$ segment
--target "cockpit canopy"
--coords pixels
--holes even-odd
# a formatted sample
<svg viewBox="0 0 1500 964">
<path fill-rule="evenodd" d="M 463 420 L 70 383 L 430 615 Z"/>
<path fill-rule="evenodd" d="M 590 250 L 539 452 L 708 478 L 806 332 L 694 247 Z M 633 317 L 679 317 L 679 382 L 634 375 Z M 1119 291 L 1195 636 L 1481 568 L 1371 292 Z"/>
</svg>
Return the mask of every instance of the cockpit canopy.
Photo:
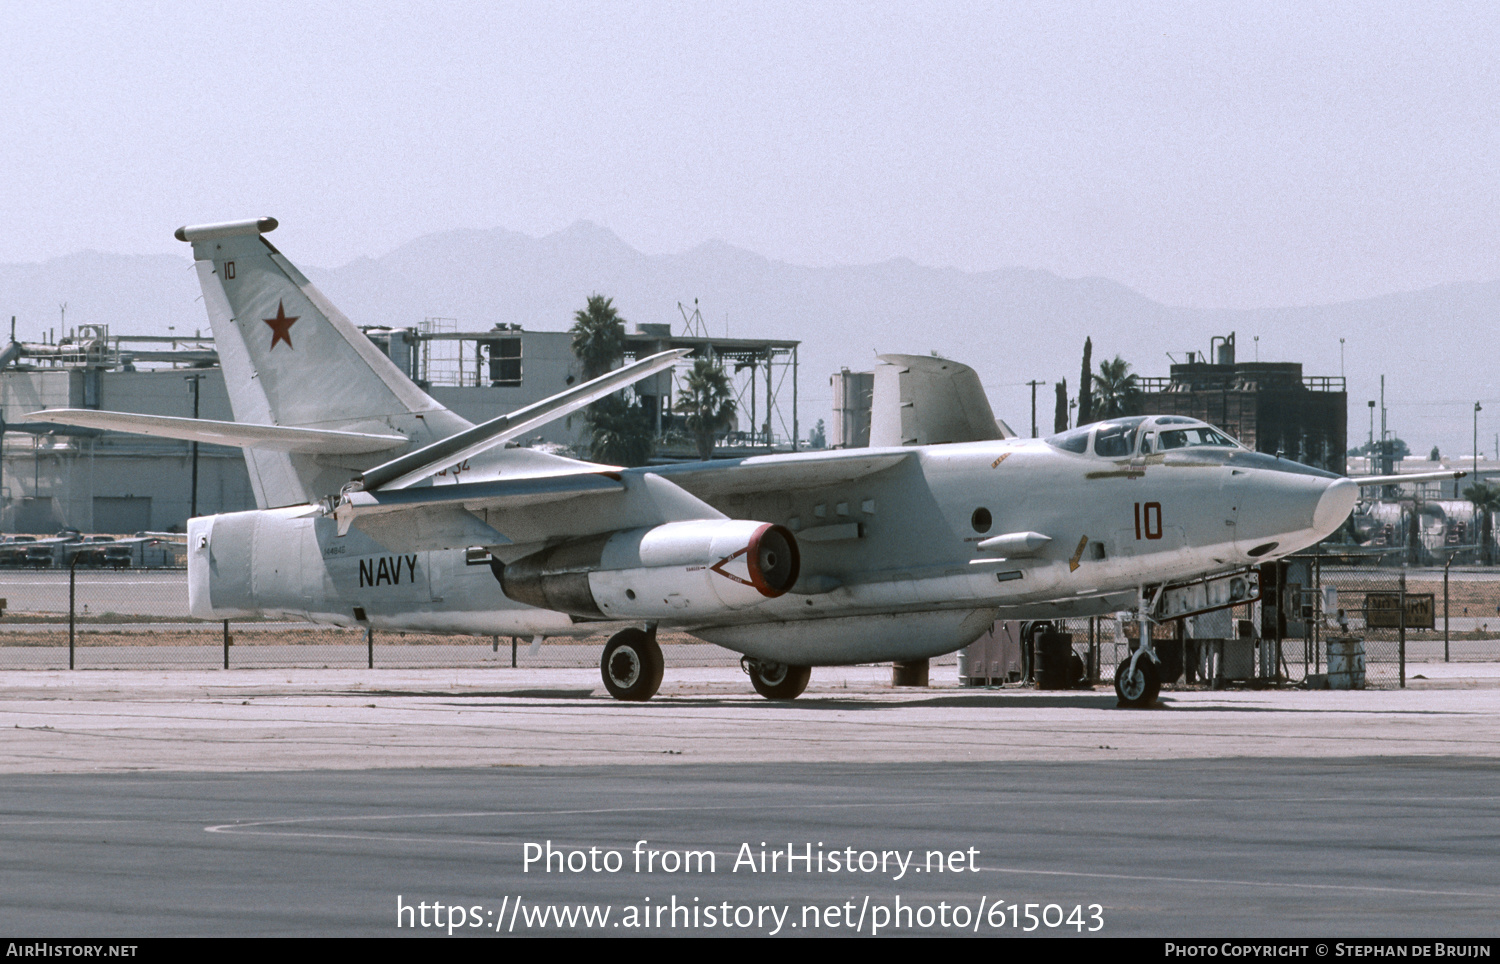
<svg viewBox="0 0 1500 964">
<path fill-rule="evenodd" d="M 1079 427 L 1047 438 L 1046 442 L 1064 451 L 1110 459 L 1122 459 L 1187 448 L 1214 447 L 1237 449 L 1243 448 L 1237 441 L 1204 422 L 1181 416 L 1138 416 L 1113 419 Z"/>
</svg>

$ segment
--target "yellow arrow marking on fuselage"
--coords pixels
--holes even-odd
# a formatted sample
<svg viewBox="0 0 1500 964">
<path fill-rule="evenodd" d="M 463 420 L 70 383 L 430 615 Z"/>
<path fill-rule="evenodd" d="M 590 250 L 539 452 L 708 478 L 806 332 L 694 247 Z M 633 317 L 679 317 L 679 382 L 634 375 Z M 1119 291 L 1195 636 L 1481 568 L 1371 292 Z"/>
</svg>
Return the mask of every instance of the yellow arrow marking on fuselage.
<svg viewBox="0 0 1500 964">
<path fill-rule="evenodd" d="M 1088 537 L 1086 534 L 1081 537 L 1074 554 L 1069 560 L 1070 572 L 1075 571 L 1079 568 L 1081 558 L 1088 542 Z"/>
</svg>

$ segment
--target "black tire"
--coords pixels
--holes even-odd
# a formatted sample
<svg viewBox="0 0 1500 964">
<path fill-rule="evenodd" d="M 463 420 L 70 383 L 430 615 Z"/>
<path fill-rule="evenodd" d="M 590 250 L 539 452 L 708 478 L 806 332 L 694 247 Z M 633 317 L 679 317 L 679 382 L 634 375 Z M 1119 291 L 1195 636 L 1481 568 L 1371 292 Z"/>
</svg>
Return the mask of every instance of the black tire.
<svg viewBox="0 0 1500 964">
<path fill-rule="evenodd" d="M 765 662 L 756 662 L 751 664 L 749 673 L 755 690 L 762 696 L 768 699 L 781 701 L 794 700 L 803 693 L 810 679 L 811 667 Z"/>
<path fill-rule="evenodd" d="M 637 629 L 627 629 L 616 634 L 605 647 L 601 660 L 601 674 L 605 687 L 613 698 L 621 701 L 642 702 L 649 700 L 657 693 L 663 678 L 664 664 L 662 654 L 654 636 Z"/>
<path fill-rule="evenodd" d="M 1135 671 L 1131 679 L 1127 680 L 1126 675 L 1130 666 L 1130 660 L 1123 661 L 1119 666 L 1115 675 L 1115 687 L 1120 707 L 1146 708 L 1155 704 L 1160 691 L 1160 674 L 1155 662 L 1148 656 L 1143 656 L 1136 661 Z"/>
</svg>

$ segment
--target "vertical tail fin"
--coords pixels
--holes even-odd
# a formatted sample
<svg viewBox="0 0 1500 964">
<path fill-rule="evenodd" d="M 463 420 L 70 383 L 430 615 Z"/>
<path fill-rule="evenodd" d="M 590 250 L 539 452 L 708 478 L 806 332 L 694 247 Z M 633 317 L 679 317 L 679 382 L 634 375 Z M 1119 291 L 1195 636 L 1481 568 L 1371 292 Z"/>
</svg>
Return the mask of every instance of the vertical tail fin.
<svg viewBox="0 0 1500 964">
<path fill-rule="evenodd" d="M 235 421 L 270 425 L 405 434 L 417 447 L 451 435 L 471 425 L 420 390 L 291 263 L 261 235 L 278 226 L 272 218 L 179 228 L 175 236 L 191 245 Z M 300 504 L 337 492 L 343 483 L 370 465 L 367 458 L 247 450 L 245 456 L 257 502 L 261 507 Z"/>
</svg>

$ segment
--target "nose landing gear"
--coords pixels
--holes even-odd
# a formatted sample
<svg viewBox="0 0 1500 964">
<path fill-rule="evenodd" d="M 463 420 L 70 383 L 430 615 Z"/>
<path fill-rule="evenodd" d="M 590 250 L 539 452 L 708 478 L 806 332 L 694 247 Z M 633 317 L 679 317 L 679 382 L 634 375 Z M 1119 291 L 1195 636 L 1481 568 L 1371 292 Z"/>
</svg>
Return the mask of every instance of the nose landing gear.
<svg viewBox="0 0 1500 964">
<path fill-rule="evenodd" d="M 1114 684 L 1120 706 L 1130 708 L 1147 708 L 1154 704 L 1160 692 L 1160 673 L 1152 654 L 1141 650 L 1119 665 L 1115 675 Z"/>
<path fill-rule="evenodd" d="M 1155 596 L 1148 601 L 1147 589 L 1143 584 L 1138 591 L 1138 606 L 1139 648 L 1116 669 L 1115 688 L 1120 708 L 1148 708 L 1155 703 L 1160 693 L 1161 673 L 1152 643 L 1150 612 L 1155 609 L 1164 587 L 1158 587 Z"/>
</svg>

